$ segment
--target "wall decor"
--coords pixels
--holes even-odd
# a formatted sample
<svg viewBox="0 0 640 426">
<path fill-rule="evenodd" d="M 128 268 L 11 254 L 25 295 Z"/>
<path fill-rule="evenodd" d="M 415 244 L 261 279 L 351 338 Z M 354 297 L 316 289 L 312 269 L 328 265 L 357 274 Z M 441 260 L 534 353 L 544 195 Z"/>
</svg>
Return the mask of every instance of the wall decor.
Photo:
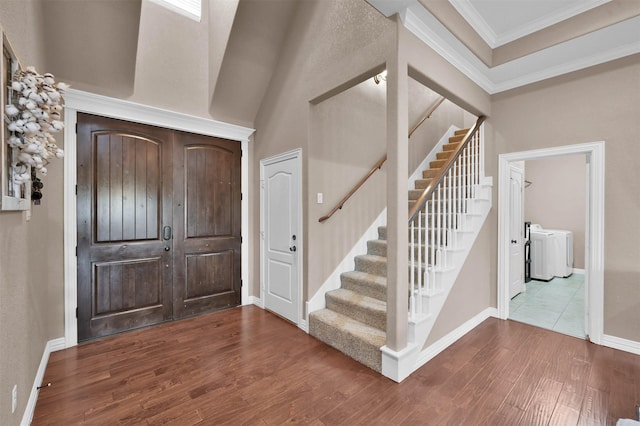
<svg viewBox="0 0 640 426">
<path fill-rule="evenodd" d="M 48 162 L 54 158 L 62 158 L 64 153 L 56 144 L 56 140 L 52 134 L 63 129 L 62 113 L 63 109 L 63 95 L 68 86 L 63 83 L 56 83 L 53 74 L 39 74 L 34 67 L 22 67 L 16 57 L 4 32 L 2 38 L 3 57 L 2 66 L 2 110 L 3 116 L 2 137 L 2 191 L 1 210 L 24 210 L 29 208 L 33 187 L 32 182 L 37 178 L 37 174 L 46 175 Z M 40 191 L 37 200 L 43 197 Z"/>
</svg>

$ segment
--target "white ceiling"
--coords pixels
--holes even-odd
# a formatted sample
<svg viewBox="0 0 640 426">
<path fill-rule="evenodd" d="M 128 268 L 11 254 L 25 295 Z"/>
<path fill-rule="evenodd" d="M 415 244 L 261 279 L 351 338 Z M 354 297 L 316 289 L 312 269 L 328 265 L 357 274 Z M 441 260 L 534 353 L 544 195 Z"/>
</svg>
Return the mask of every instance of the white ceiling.
<svg viewBox="0 0 640 426">
<path fill-rule="evenodd" d="M 487 66 L 464 44 L 417 0 L 366 0 L 387 17 L 398 13 L 406 28 L 487 92 L 493 94 L 582 69 L 640 52 L 640 15 L 565 41 L 495 66 Z M 609 1 L 603 0 L 448 0 L 453 4 L 467 8 L 467 20 L 481 36 L 486 37 L 473 25 L 485 25 L 485 30 L 494 34 L 493 44 L 507 43 L 510 37 L 520 38 L 565 19 Z M 485 24 L 472 23 L 473 19 Z M 584 9 L 580 12 L 578 6 Z"/>
<path fill-rule="evenodd" d="M 469 0 L 448 0 L 492 49 L 538 31 L 606 3 L 611 0 Z"/>
</svg>

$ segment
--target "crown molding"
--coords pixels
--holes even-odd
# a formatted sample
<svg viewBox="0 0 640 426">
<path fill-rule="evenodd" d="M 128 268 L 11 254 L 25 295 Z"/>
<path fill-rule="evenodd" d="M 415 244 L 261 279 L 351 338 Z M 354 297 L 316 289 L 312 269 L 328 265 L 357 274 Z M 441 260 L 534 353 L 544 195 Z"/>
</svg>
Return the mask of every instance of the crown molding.
<svg viewBox="0 0 640 426">
<path fill-rule="evenodd" d="M 131 121 L 211 136 L 240 141 L 248 141 L 255 130 L 253 129 L 207 118 L 194 116 L 136 103 L 129 101 L 105 96 L 73 89 L 65 91 L 65 107 L 80 111 L 97 114 L 113 118 L 119 118 L 126 117 Z"/>
<path fill-rule="evenodd" d="M 490 26 L 469 0 L 449 0 L 449 2 L 457 11 L 472 27 L 489 46 L 493 49 L 499 46 L 498 42 L 499 38 Z"/>
<path fill-rule="evenodd" d="M 640 38 L 637 34 L 637 28 L 640 28 L 640 16 L 635 17 L 536 52 L 492 68 L 486 65 L 458 39 L 436 18 L 416 0 L 366 0 L 374 7 L 387 16 L 398 13 L 404 26 L 412 33 L 489 94 L 494 94 L 586 68 L 640 52 Z"/>
<path fill-rule="evenodd" d="M 474 29 L 492 49 L 503 45 L 536 32 L 594 8 L 607 3 L 612 0 L 585 0 L 578 4 L 571 5 L 560 10 L 554 13 L 548 14 L 518 27 L 512 30 L 503 32 L 499 34 L 495 32 L 469 0 L 449 0 L 449 2 L 458 12 Z"/>
</svg>

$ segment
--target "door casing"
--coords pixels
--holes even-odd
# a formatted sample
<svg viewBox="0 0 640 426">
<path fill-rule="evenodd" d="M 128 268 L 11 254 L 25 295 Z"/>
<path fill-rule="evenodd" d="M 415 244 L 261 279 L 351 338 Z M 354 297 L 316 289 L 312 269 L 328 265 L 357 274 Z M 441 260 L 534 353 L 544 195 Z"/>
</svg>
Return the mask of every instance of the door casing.
<svg viewBox="0 0 640 426">
<path fill-rule="evenodd" d="M 517 294 L 525 290 L 524 277 L 524 216 L 523 208 L 524 204 L 523 195 L 524 173 L 522 169 L 515 164 L 510 164 L 510 177 L 514 174 L 518 174 L 520 178 L 520 183 L 517 190 L 520 192 L 519 217 L 511 217 L 513 210 L 510 210 L 510 252 L 510 280 L 509 297 L 512 298 Z M 518 291 L 514 293 L 512 286 L 514 281 L 513 276 L 516 271 L 513 267 L 513 262 L 516 258 L 522 266 L 517 272 L 519 273 Z M 518 228 L 518 238 L 514 240 L 513 230 L 514 223 Z M 510 204 L 513 208 L 513 200 L 510 200 Z M 513 241 L 517 241 L 514 246 Z M 511 197 L 512 192 L 509 193 Z"/>
<path fill-rule="evenodd" d="M 64 239 L 64 309 L 65 349 L 77 345 L 77 320 L 76 316 L 77 298 L 77 260 L 76 256 L 77 236 L 77 223 L 75 189 L 77 181 L 76 172 L 77 155 L 76 151 L 77 141 L 76 135 L 77 113 L 82 112 L 177 130 L 239 141 L 242 149 L 241 176 L 241 185 L 243 193 L 241 208 L 241 224 L 244 236 L 241 248 L 241 280 L 248 285 L 242 287 L 241 301 L 243 305 L 253 303 L 254 299 L 249 296 L 248 278 L 250 237 L 247 231 L 249 229 L 248 210 L 249 190 L 248 183 L 248 144 L 254 129 L 170 111 L 73 89 L 69 89 L 65 95 L 64 132 L 65 150 L 63 178 L 64 194 L 64 221 L 63 225 Z"/>
<path fill-rule="evenodd" d="M 498 162 L 499 182 L 498 225 L 498 312 L 500 319 L 509 318 L 509 232 L 510 216 L 509 211 L 510 199 L 509 195 L 510 163 L 544 158 L 578 154 L 585 154 L 587 163 L 587 188 L 585 249 L 585 311 L 586 315 L 585 332 L 592 343 L 603 344 L 604 300 L 604 204 L 605 141 L 571 145 L 504 154 L 499 155 Z"/>
<path fill-rule="evenodd" d="M 265 297 L 265 278 L 264 274 L 265 246 L 264 215 L 265 209 L 263 192 L 264 178 L 264 171 L 265 165 L 286 160 L 293 160 L 297 162 L 299 172 L 298 193 L 298 198 L 299 202 L 295 209 L 297 215 L 298 229 L 296 235 L 298 236 L 296 245 L 298 254 L 295 258 L 297 263 L 298 278 L 298 291 L 299 299 L 297 309 L 297 326 L 303 330 L 308 331 L 307 324 L 303 314 L 303 274 L 304 244 L 302 206 L 302 149 L 300 148 L 260 160 L 260 188 L 261 192 L 260 201 L 260 280 L 261 297 L 260 304 L 264 309 Z"/>
</svg>

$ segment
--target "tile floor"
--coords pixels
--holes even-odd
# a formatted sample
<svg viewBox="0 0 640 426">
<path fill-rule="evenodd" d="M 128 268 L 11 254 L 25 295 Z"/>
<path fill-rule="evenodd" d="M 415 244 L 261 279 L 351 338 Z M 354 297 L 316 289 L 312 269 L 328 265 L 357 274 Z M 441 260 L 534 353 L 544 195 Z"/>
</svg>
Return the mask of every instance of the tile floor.
<svg viewBox="0 0 640 426">
<path fill-rule="evenodd" d="M 510 302 L 510 319 L 548 329 L 576 337 L 585 338 L 584 327 L 584 275 L 575 273 L 567 278 L 560 278 L 556 277 L 548 282 L 533 280 L 526 284 L 526 291 L 515 296 Z"/>
</svg>

